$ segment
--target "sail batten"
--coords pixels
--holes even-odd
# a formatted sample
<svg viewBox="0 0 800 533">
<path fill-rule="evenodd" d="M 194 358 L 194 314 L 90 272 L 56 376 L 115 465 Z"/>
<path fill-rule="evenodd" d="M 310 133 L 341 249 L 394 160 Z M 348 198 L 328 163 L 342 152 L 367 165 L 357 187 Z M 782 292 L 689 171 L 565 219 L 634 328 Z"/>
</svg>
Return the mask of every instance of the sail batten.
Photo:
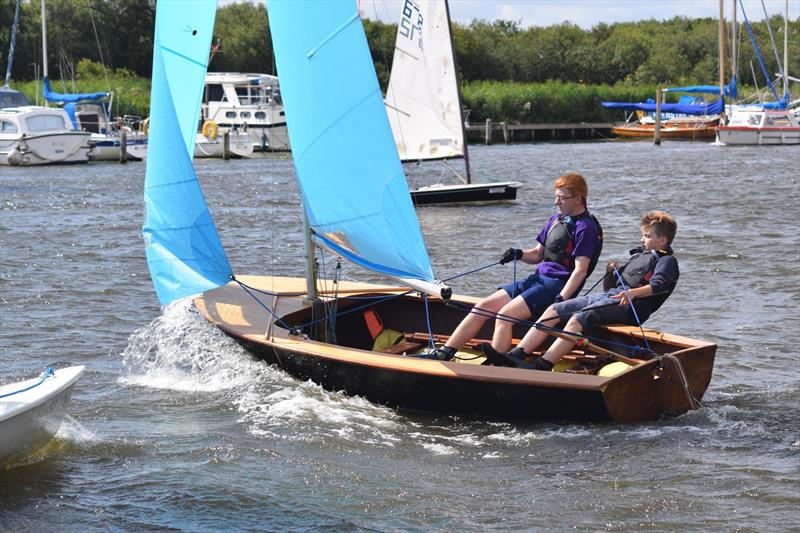
<svg viewBox="0 0 800 533">
<path fill-rule="evenodd" d="M 156 292 L 162 305 L 223 285 L 231 279 L 232 271 L 192 165 L 194 139 L 206 69 L 204 59 L 210 46 L 216 8 L 215 0 L 197 0 L 191 10 L 186 10 L 184 3 L 178 0 L 160 0 L 157 5 L 156 26 L 151 93 L 151 122 L 144 194 L 146 217 L 142 233 L 145 243 L 148 265 Z"/>
<path fill-rule="evenodd" d="M 355 2 L 343 0 L 318 1 L 312 0 L 270 1 L 268 5 L 273 43 L 298 182 L 314 241 L 358 265 L 388 276 L 433 282 L 433 271 L 394 143 L 366 39 Z M 303 20 L 303 31 L 297 31 L 297 23 Z M 314 11 L 313 18 L 305 15 Z"/>
</svg>

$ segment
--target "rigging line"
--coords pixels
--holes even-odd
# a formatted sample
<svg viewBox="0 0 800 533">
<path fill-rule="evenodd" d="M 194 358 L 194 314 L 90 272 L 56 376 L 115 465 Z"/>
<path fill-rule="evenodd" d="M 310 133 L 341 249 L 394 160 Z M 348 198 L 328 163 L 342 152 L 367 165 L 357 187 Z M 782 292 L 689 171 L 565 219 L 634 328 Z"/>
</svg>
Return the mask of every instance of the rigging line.
<svg viewBox="0 0 800 533">
<path fill-rule="evenodd" d="M 232 275 L 231 276 L 231 280 L 235 282 L 249 295 L 262 307 L 271 315 L 275 318 L 275 324 L 291 332 L 296 329 L 292 327 L 287 324 L 271 309 L 253 294 L 245 284 L 241 282 Z"/>
<path fill-rule="evenodd" d="M 40 385 L 49 377 L 54 375 L 54 371 L 52 367 L 48 367 L 45 372 L 41 379 L 36 383 L 30 386 L 23 389 L 0 395 L 0 398 L 10 397 L 10 396 L 24 392 L 32 389 Z"/>
<path fill-rule="evenodd" d="M 577 339 L 585 339 L 593 341 L 597 344 L 604 344 L 610 346 L 614 346 L 628 350 L 630 352 L 637 352 L 646 354 L 651 357 L 659 355 L 648 346 L 647 348 L 633 344 L 627 344 L 606 339 L 592 335 L 588 335 L 584 332 L 573 332 L 560 328 L 548 326 L 540 322 L 536 322 L 533 326 L 543 331 L 557 333 L 574 337 Z M 647 343 L 646 337 L 642 339 Z"/>
<path fill-rule="evenodd" d="M 628 291 L 628 288 L 616 267 L 614 267 L 614 272 L 617 277 L 621 287 L 629 301 L 629 304 L 634 315 L 634 317 L 640 329 L 644 341 L 647 349 L 651 349 L 648 342 L 643 329 L 642 324 L 639 318 L 631 297 Z"/>
<path fill-rule="evenodd" d="M 785 75 L 783 66 L 777 48 L 771 27 L 768 14 L 765 5 L 764 0 L 761 0 L 761 4 L 764 12 L 765 17 L 764 22 L 767 27 L 776 61 L 781 76 Z"/>
<path fill-rule="evenodd" d="M 428 337 L 429 347 L 432 351 L 436 349 L 433 337 L 430 319 L 429 312 L 429 298 L 428 294 L 423 294 L 423 298 L 426 316 L 426 323 L 428 331 Z"/>
<path fill-rule="evenodd" d="M 373 303 L 371 303 L 344 310 L 337 310 L 337 314 L 340 316 L 346 315 L 360 310 L 368 308 L 393 299 L 411 294 L 418 291 L 414 289 L 411 289 L 405 292 L 383 298 Z M 313 320 L 310 322 L 303 323 L 292 329 L 303 329 L 314 325 L 319 322 L 327 320 L 327 318 L 322 318 Z"/>
<path fill-rule="evenodd" d="M 500 264 L 500 262 L 498 261 L 493 263 L 459 274 L 453 276 L 442 280 L 443 282 L 447 282 L 457 278 L 469 275 L 486 269 Z"/>
<path fill-rule="evenodd" d="M 667 359 L 673 362 L 677 369 L 686 396 L 691 408 L 696 409 L 704 406 L 693 394 L 687 377 L 681 361 L 675 356 L 671 354 L 665 354 L 659 357 L 662 359 Z"/>
<path fill-rule="evenodd" d="M 93 15 L 93 11 L 90 4 L 89 9 L 90 19 L 91 21 L 100 59 L 106 81 L 107 87 L 107 92 L 111 92 L 109 80 L 102 49 L 100 43 L 98 34 Z"/>
</svg>

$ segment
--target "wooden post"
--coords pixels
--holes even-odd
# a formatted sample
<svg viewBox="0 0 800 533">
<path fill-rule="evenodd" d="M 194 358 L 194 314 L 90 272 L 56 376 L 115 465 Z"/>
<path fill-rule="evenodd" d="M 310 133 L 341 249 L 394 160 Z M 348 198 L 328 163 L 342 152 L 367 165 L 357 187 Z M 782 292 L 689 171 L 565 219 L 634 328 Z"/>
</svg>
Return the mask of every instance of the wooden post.
<svg viewBox="0 0 800 533">
<path fill-rule="evenodd" d="M 127 131 L 120 131 L 120 149 L 119 162 L 124 165 L 127 161 Z"/>
<path fill-rule="evenodd" d="M 654 139 L 654 145 L 661 145 L 661 105 L 662 95 L 661 86 L 659 85 L 657 89 L 656 100 L 656 114 L 655 118 Z"/>
<path fill-rule="evenodd" d="M 509 143 L 509 131 L 507 122 L 503 121 L 505 122 L 501 122 L 502 130 L 503 131 L 504 143 L 507 144 Z"/>
<path fill-rule="evenodd" d="M 491 143 L 492 131 L 492 122 L 490 118 L 487 118 L 486 120 L 485 141 L 485 145 L 490 145 Z"/>
<path fill-rule="evenodd" d="M 225 131 L 223 134 L 223 160 L 230 160 L 230 131 Z"/>
</svg>

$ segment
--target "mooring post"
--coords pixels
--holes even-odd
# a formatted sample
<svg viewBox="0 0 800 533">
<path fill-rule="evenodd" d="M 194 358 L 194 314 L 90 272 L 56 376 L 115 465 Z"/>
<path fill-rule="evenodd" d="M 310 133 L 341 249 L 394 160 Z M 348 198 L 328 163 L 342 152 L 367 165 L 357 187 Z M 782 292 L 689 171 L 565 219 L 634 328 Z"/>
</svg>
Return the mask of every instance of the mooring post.
<svg viewBox="0 0 800 533">
<path fill-rule="evenodd" d="M 225 131 L 223 134 L 223 160 L 230 160 L 230 131 Z"/>
<path fill-rule="evenodd" d="M 655 118 L 654 139 L 654 145 L 661 145 L 661 109 L 662 101 L 661 103 L 662 95 L 661 86 L 659 85 L 657 89 L 656 100 L 656 114 Z"/>
<path fill-rule="evenodd" d="M 120 131 L 120 151 L 119 162 L 124 165 L 127 161 L 127 131 Z"/>
<path fill-rule="evenodd" d="M 504 143 L 507 144 L 509 143 L 509 130 L 507 122 L 503 121 L 501 123 L 503 134 L 504 139 Z"/>
<path fill-rule="evenodd" d="M 485 145 L 490 145 L 491 143 L 492 129 L 492 122 L 490 118 L 486 118 L 485 141 Z"/>
</svg>

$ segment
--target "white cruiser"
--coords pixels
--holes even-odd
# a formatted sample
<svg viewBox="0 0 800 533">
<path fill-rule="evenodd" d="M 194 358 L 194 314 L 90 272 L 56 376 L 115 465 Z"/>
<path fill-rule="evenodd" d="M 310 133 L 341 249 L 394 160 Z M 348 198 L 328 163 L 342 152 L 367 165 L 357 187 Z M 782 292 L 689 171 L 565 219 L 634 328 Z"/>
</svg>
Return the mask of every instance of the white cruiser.
<svg viewBox="0 0 800 533">
<path fill-rule="evenodd" d="M 212 123 L 222 131 L 230 130 L 247 131 L 256 150 L 289 150 L 290 147 L 278 80 L 276 76 L 264 74 L 208 72 L 205 79 L 205 88 L 201 110 L 201 119 L 206 129 L 205 123 Z"/>
</svg>

